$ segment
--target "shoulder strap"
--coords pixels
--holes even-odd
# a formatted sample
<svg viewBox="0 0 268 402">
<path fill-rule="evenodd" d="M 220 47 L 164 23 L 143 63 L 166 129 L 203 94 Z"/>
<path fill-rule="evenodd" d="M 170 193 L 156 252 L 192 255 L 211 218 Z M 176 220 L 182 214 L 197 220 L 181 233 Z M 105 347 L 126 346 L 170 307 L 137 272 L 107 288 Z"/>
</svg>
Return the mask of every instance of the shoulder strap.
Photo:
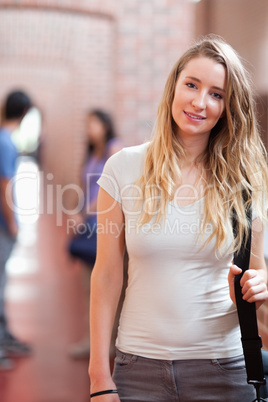
<svg viewBox="0 0 268 402">
<path fill-rule="evenodd" d="M 244 236 L 242 247 L 240 251 L 234 255 L 234 264 L 242 269 L 242 274 L 235 276 L 235 294 L 239 321 L 241 332 L 241 338 L 245 360 L 247 375 L 247 382 L 255 386 L 257 393 L 257 397 L 256 401 L 260 401 L 258 394 L 259 387 L 266 382 L 264 375 L 262 357 L 261 352 L 262 342 L 258 332 L 257 320 L 255 303 L 249 303 L 242 298 L 242 295 L 240 283 L 241 278 L 245 271 L 249 268 L 251 244 L 251 235 L 252 213 L 251 208 L 247 212 L 247 217 L 250 223 L 250 227 L 248 237 Z M 237 228 L 237 219 L 234 213 L 233 222 L 233 230 L 235 235 Z"/>
</svg>

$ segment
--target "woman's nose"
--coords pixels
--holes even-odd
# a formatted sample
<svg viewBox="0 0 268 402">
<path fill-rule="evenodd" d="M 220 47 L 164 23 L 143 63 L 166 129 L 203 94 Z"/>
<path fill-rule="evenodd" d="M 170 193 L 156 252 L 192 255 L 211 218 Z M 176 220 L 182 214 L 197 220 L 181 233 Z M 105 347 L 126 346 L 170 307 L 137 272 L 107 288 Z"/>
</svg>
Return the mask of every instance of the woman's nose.
<svg viewBox="0 0 268 402">
<path fill-rule="evenodd" d="M 206 108 L 206 94 L 201 92 L 197 93 L 196 94 L 192 101 L 192 105 L 197 109 L 202 109 L 202 110 Z"/>
</svg>

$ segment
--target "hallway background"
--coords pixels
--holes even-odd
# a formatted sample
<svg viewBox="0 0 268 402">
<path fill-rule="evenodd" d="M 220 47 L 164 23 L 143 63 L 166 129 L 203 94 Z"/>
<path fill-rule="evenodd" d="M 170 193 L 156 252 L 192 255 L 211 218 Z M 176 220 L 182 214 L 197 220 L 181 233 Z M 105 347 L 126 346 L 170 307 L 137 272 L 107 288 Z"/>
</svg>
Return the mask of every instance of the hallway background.
<svg viewBox="0 0 268 402">
<path fill-rule="evenodd" d="M 65 213 L 76 207 L 77 195 L 73 185 L 78 183 L 85 150 L 85 115 L 89 109 L 98 107 L 106 109 L 114 116 L 117 132 L 126 145 L 139 144 L 149 139 L 167 75 L 174 63 L 192 41 L 207 33 L 215 33 L 224 37 L 243 57 L 251 73 L 256 90 L 260 123 L 265 144 L 268 148 L 268 4 L 267 0 L 85 0 L 0 0 L 0 103 L 11 89 L 22 88 L 32 96 L 40 114 L 41 124 L 38 153 L 39 170 L 36 174 L 40 188 L 34 187 L 40 196 L 39 213 L 30 220 L 21 223 L 19 241 L 8 267 L 10 280 L 6 297 L 12 326 L 19 335 L 33 344 L 35 352 L 32 358 L 18 361 L 16 371 L 9 373 L 0 373 L 0 402 L 85 402 L 89 397 L 89 386 L 87 374 L 87 361 L 72 361 L 67 354 L 69 344 L 79 339 L 84 331 L 82 319 L 85 308 L 81 299 L 80 269 L 66 254 L 67 233 L 65 223 Z M 258 311 L 260 328 L 264 346 L 268 350 L 268 304 Z M 268 259 L 268 235 L 265 244 L 265 252 Z M 29 166 L 26 162 L 25 175 L 29 174 Z"/>
</svg>

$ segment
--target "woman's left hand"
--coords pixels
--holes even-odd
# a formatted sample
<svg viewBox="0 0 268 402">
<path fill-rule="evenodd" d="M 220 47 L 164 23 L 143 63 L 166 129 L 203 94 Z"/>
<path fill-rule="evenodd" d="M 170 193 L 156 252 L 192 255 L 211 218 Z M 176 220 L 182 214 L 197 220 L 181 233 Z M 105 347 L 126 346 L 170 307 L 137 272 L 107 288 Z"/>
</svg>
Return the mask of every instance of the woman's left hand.
<svg viewBox="0 0 268 402">
<path fill-rule="evenodd" d="M 256 304 L 256 308 L 259 308 L 268 298 L 267 284 L 266 284 L 265 280 L 261 274 L 258 270 L 252 269 L 248 269 L 243 275 L 241 279 L 240 284 L 242 289 L 243 299 L 250 303 L 255 302 Z M 230 296 L 232 301 L 236 306 L 234 285 L 235 276 L 241 273 L 243 271 L 235 265 L 231 265 L 228 276 L 229 288 Z"/>
</svg>

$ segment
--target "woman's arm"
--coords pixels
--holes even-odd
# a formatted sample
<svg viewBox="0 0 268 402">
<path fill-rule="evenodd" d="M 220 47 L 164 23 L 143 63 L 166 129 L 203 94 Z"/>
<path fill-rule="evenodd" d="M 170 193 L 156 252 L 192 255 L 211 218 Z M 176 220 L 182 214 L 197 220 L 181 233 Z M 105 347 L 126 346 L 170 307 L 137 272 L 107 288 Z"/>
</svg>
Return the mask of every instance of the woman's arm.
<svg viewBox="0 0 268 402">
<path fill-rule="evenodd" d="M 241 283 L 243 298 L 249 302 L 256 302 L 256 306 L 257 308 L 267 300 L 268 300 L 267 281 L 267 269 L 264 257 L 263 247 L 264 241 L 264 226 L 257 217 L 252 224 L 252 238 L 250 262 L 249 269 L 244 274 L 241 279 Z M 241 274 L 241 269 L 233 264 L 230 269 L 228 278 L 229 282 L 231 298 L 235 304 L 234 287 L 234 275 Z"/>
<path fill-rule="evenodd" d="M 91 279 L 90 304 L 90 355 L 89 374 L 91 382 L 91 393 L 116 388 L 111 377 L 109 354 L 112 330 L 115 316 L 122 288 L 123 280 L 123 261 L 125 248 L 124 217 L 120 204 L 115 201 L 107 192 L 100 188 L 98 197 L 97 244 L 97 256 Z M 113 394 L 96 397 L 96 401 L 119 401 L 117 394 Z"/>
</svg>

